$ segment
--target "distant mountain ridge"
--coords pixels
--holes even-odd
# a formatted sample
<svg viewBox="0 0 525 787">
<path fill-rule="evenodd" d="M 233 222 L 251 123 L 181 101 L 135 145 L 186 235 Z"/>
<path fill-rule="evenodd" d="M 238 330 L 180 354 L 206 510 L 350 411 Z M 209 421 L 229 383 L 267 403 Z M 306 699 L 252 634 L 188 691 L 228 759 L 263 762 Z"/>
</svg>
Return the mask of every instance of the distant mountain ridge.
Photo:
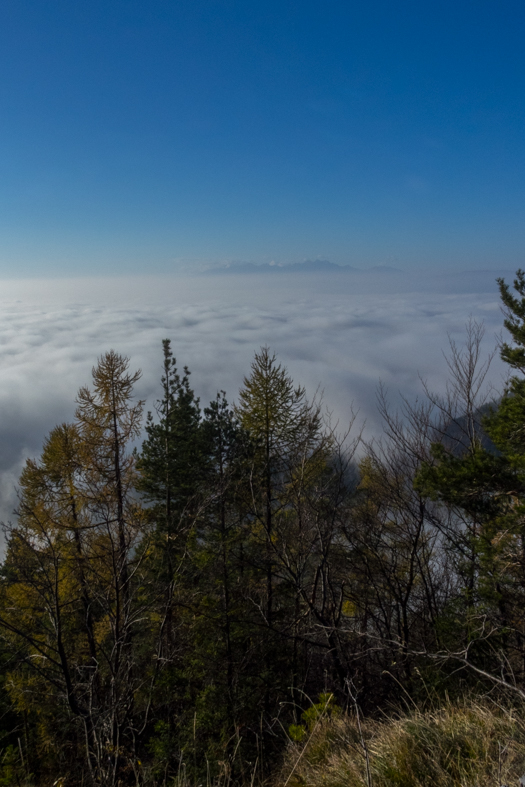
<svg viewBox="0 0 525 787">
<path fill-rule="evenodd" d="M 400 272 L 399 269 L 388 266 L 377 266 L 367 269 L 362 269 L 356 268 L 350 265 L 339 265 L 326 260 L 307 260 L 303 262 L 287 264 L 265 263 L 260 264 L 243 262 L 209 268 L 203 272 L 207 275 L 236 274 L 243 273 L 253 274 L 254 273 L 304 273 L 308 272 L 329 273 L 366 273 L 370 272 L 385 273 L 395 273 Z"/>
</svg>

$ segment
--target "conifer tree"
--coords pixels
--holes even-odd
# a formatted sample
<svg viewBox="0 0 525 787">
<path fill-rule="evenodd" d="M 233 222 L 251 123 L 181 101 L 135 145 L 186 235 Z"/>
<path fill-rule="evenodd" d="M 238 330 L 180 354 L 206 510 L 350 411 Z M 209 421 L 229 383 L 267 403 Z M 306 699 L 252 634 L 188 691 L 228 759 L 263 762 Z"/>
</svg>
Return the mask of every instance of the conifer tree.
<svg viewBox="0 0 525 787">
<path fill-rule="evenodd" d="M 155 504 L 155 515 L 157 526 L 160 530 L 174 537 L 192 512 L 192 504 L 199 487 L 199 481 L 202 476 L 203 454 L 199 430 L 201 417 L 199 402 L 189 384 L 190 370 L 185 366 L 182 377 L 178 371 L 169 338 L 163 341 L 163 356 L 162 397 L 156 404 L 158 421 L 149 412 L 145 430 L 147 435 L 138 462 L 138 467 L 141 473 L 140 487 L 147 500 Z"/>
<path fill-rule="evenodd" d="M 245 377 L 240 392 L 236 413 L 241 423 L 254 442 L 254 468 L 257 472 L 256 481 L 252 489 L 253 515 L 264 528 L 266 547 L 266 604 L 265 613 L 266 623 L 271 630 L 274 622 L 273 577 L 273 553 L 272 540 L 274 536 L 275 516 L 285 505 L 283 493 L 293 471 L 294 462 L 315 440 L 319 433 L 320 426 L 318 409 L 311 407 L 307 402 L 305 389 L 300 386 L 295 386 L 290 376 L 267 347 L 263 347 L 255 356 L 249 377 Z"/>
<path fill-rule="evenodd" d="M 525 434 L 523 426 L 525 417 L 525 273 L 518 269 L 514 283 L 514 295 L 504 279 L 497 279 L 506 317 L 504 323 L 512 338 L 512 345 L 506 342 L 501 345 L 501 358 L 510 368 L 510 375 L 502 398 L 483 419 L 483 426 L 492 443 L 486 447 L 480 438 L 475 439 L 466 452 L 450 451 L 445 441 L 433 445 L 433 461 L 423 463 L 417 479 L 418 488 L 457 511 L 459 520 L 469 518 L 468 532 L 477 567 L 472 590 L 476 604 L 470 608 L 471 621 L 466 631 L 467 639 L 463 644 L 468 647 L 470 666 L 504 678 L 510 683 L 525 685 L 525 624 L 522 612 L 525 601 L 523 578 L 525 571 Z"/>
<path fill-rule="evenodd" d="M 187 731 L 190 740 L 193 733 L 194 711 L 186 699 L 190 693 L 193 698 L 198 691 L 192 671 L 194 664 L 194 631 L 200 580 L 194 556 L 203 501 L 208 496 L 203 491 L 206 463 L 199 402 L 190 385 L 188 368 L 184 367 L 182 376 L 178 371 L 169 338 L 163 341 L 163 373 L 161 379 L 162 395 L 155 407 L 157 418 L 149 412 L 145 428 L 146 436 L 136 462 L 140 477 L 138 486 L 147 505 L 147 511 L 152 530 L 148 558 L 148 581 L 157 601 L 157 610 L 163 621 L 159 655 L 163 665 L 162 674 L 155 697 L 157 722 L 162 734 L 154 745 L 159 746 L 167 768 L 176 767 L 176 758 Z"/>
<path fill-rule="evenodd" d="M 61 737 L 63 729 L 76 734 L 76 746 L 84 746 L 85 778 L 96 784 L 112 787 L 137 766 L 139 741 L 148 723 L 148 702 L 138 689 L 143 686 L 155 647 L 154 625 L 146 637 L 143 624 L 151 605 L 141 588 L 144 554 L 137 549 L 144 537 L 144 518 L 136 496 L 134 458 L 128 448 L 140 429 L 142 402 L 132 402 L 133 387 L 141 373 L 128 374 L 128 360 L 111 351 L 102 356 L 93 371 L 93 388 L 80 388 L 75 424 L 58 426 L 46 441 L 40 461 L 28 460 L 20 481 L 19 522 L 10 528 L 5 577 L 1 588 L 5 613 L 0 619 L 2 634 L 22 655 L 22 668 L 13 681 L 13 694 L 29 699 L 28 711 L 37 708 L 54 712 L 53 733 Z"/>
<path fill-rule="evenodd" d="M 247 457 L 249 453 L 248 438 L 229 406 L 224 392 L 220 392 L 205 410 L 202 425 L 202 444 L 205 455 L 203 504 L 198 526 L 198 535 L 188 552 L 197 578 L 197 591 L 193 597 L 194 619 L 191 634 L 191 651 L 188 662 L 195 693 L 196 725 L 202 737 L 202 757 L 212 761 L 223 761 L 232 780 L 238 773 L 239 762 L 243 757 L 253 755 L 251 735 L 240 739 L 239 728 L 248 726 L 257 711 L 257 696 L 253 693 L 251 679 L 261 664 L 254 647 L 252 626 L 253 610 L 249 601 L 250 571 L 244 559 L 247 538 L 245 515 Z"/>
<path fill-rule="evenodd" d="M 253 577 L 252 602 L 259 611 L 260 621 L 268 630 L 260 644 L 261 662 L 262 705 L 268 722 L 276 703 L 288 694 L 290 685 L 289 666 L 294 659 L 293 619 L 300 612 L 296 602 L 297 592 L 292 589 L 286 573 L 280 570 L 286 561 L 281 560 L 279 550 L 291 546 L 287 534 L 292 531 L 297 512 L 292 502 L 308 473 L 305 469 L 314 453 L 321 434 L 319 406 L 308 404 L 305 389 L 294 384 L 289 374 L 266 346 L 254 355 L 250 375 L 244 378 L 235 413 L 252 441 L 252 457 L 249 471 L 250 487 L 246 503 L 248 507 L 251 538 L 247 548 L 247 556 L 254 568 Z"/>
</svg>

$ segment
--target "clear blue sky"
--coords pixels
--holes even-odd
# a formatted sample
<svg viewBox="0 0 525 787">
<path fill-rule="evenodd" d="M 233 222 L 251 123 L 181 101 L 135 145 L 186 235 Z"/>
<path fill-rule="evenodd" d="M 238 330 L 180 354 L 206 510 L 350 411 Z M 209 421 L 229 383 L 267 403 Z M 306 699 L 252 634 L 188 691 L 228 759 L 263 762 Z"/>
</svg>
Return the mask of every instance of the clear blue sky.
<svg viewBox="0 0 525 787">
<path fill-rule="evenodd" d="M 318 257 L 365 267 L 384 263 L 401 267 L 512 268 L 525 264 L 525 8 L 524 2 L 368 0 L 338 2 L 218 0 L 3 0 L 0 7 L 0 276 L 167 272 L 228 260 L 289 263 Z"/>
</svg>

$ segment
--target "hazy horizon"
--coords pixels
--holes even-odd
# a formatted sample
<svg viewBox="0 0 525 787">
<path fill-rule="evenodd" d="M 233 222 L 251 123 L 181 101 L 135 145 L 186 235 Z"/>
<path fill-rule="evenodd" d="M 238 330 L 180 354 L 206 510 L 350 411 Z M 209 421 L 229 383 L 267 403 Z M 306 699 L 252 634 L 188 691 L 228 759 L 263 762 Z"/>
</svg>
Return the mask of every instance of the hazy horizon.
<svg viewBox="0 0 525 787">
<path fill-rule="evenodd" d="M 523 5 L 516 2 L 465 4 L 366 3 L 267 2 L 258 6 L 231 0 L 72 3 L 6 0 L 0 8 L 1 125 L 0 130 L 0 348 L 0 489 L 4 514 L 12 508 L 14 484 L 25 457 L 38 454 L 45 434 L 59 421 L 73 417 L 75 392 L 88 381 L 97 356 L 112 347 L 145 372 L 136 392 L 152 406 L 161 372 L 161 339 L 169 337 L 180 365 L 188 364 L 203 405 L 222 387 L 233 401 L 258 347 L 268 344 L 311 397 L 320 385 L 335 419 L 345 423 L 353 400 L 372 433 L 379 429 L 373 394 L 380 377 L 396 398 L 418 395 L 421 374 L 434 386 L 443 386 L 447 332 L 460 341 L 469 314 L 487 322 L 486 348 L 502 325 L 495 279 L 525 265 L 525 179 Z M 204 274 L 204 270 L 231 266 L 228 275 Z M 336 271 L 330 265 L 349 265 L 361 271 Z M 248 266 L 244 275 L 230 273 L 236 265 Z"/>
<path fill-rule="evenodd" d="M 290 264 L 318 258 L 365 268 L 382 265 L 431 271 L 434 267 L 514 269 L 524 262 L 525 136 L 523 27 L 525 7 L 514 0 L 502 3 L 418 5 L 380 0 L 366 4 L 269 1 L 259 6 L 231 0 L 204 0 L 68 3 L 6 0 L 0 9 L 0 52 L 2 123 L 0 130 L 0 276 L 129 275 L 145 272 L 163 274 L 233 262 Z"/>
</svg>

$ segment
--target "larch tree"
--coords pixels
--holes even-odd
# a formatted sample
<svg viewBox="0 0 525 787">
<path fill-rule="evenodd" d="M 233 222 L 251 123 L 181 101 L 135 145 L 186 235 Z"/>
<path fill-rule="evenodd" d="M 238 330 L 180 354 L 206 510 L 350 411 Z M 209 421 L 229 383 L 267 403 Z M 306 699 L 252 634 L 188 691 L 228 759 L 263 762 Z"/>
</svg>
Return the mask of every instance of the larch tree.
<svg viewBox="0 0 525 787">
<path fill-rule="evenodd" d="M 251 374 L 244 379 L 235 411 L 240 423 L 252 438 L 254 446 L 254 457 L 252 473 L 252 513 L 255 520 L 263 526 L 266 546 L 266 601 L 264 615 L 269 628 L 273 628 L 274 606 L 273 594 L 274 574 L 273 544 L 275 533 L 275 518 L 286 506 L 284 493 L 296 462 L 314 444 L 320 429 L 319 411 L 307 402 L 305 388 L 294 385 L 292 378 L 267 347 L 263 347 L 255 356 L 251 366 Z"/>
<path fill-rule="evenodd" d="M 297 589 L 292 587 L 288 573 L 283 573 L 279 550 L 290 545 L 288 534 L 292 532 L 298 509 L 294 505 L 305 491 L 306 482 L 311 480 L 310 469 L 316 464 L 318 447 L 322 431 L 319 405 L 308 403 L 304 387 L 294 385 L 292 378 L 266 346 L 254 355 L 250 375 L 244 378 L 235 410 L 236 416 L 252 440 L 252 458 L 247 472 L 249 480 L 247 504 L 251 536 L 247 557 L 254 567 L 252 601 L 267 632 L 261 643 L 264 717 L 269 720 L 279 694 L 288 693 L 290 685 L 289 663 L 293 660 L 294 636 L 293 617 L 300 612 L 296 603 Z"/>
<path fill-rule="evenodd" d="M 151 662 L 157 648 L 162 621 L 151 617 L 152 600 L 144 590 L 144 562 L 149 551 L 139 548 L 145 537 L 145 517 L 137 498 L 135 460 L 129 446 L 139 433 L 143 403 L 132 402 L 133 388 L 141 373 L 129 374 L 128 360 L 112 351 L 102 356 L 93 371 L 93 388 L 80 388 L 75 424 L 57 427 L 46 441 L 40 461 L 28 460 L 20 480 L 19 522 L 8 530 L 8 549 L 2 588 L 4 614 L 0 617 L 1 633 L 21 655 L 21 667 L 12 674 L 11 691 L 20 703 L 25 696 L 29 712 L 38 709 L 44 716 L 54 708 L 54 736 L 76 735 L 76 745 L 84 744 L 86 772 L 92 783 L 110 787 L 137 775 L 139 746 L 148 727 L 152 687 L 158 667 Z M 57 716 L 63 723 L 56 727 Z"/>
</svg>

